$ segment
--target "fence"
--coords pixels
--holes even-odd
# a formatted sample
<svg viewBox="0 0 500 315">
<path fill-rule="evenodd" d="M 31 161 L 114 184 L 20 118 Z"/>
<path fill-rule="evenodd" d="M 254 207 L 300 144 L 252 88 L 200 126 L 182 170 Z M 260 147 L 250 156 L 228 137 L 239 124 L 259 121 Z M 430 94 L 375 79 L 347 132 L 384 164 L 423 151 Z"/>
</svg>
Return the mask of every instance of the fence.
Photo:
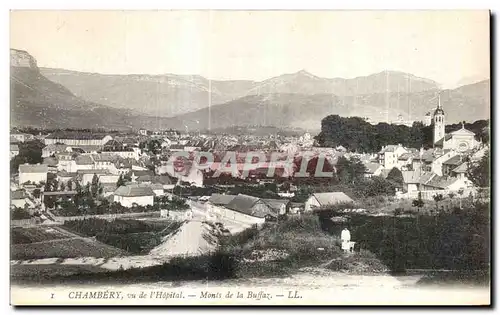
<svg viewBox="0 0 500 315">
<path fill-rule="evenodd" d="M 56 216 L 52 214 L 51 214 L 55 221 L 57 221 L 63 223 L 66 221 L 77 220 L 82 220 L 92 218 L 96 218 L 108 220 L 112 220 L 118 218 L 136 217 L 147 216 L 151 216 L 156 214 L 160 214 L 160 211 L 153 211 L 149 212 L 126 213 L 112 214 L 93 215 L 71 216 L 67 216 L 69 217 L 61 216 Z"/>
<path fill-rule="evenodd" d="M 40 221 L 34 218 L 31 218 L 29 219 L 11 220 L 11 226 L 25 227 L 26 226 L 36 225 L 36 224 Z"/>
<path fill-rule="evenodd" d="M 433 190 L 417 191 L 413 191 L 402 194 L 397 198 L 404 199 L 417 199 L 420 192 L 422 200 L 433 200 L 434 196 L 440 194 L 446 198 L 450 193 L 454 194 L 456 198 L 460 198 L 460 197 L 464 198 L 468 197 L 472 194 L 473 197 L 476 197 L 478 194 L 478 190 L 473 188 L 464 189 L 462 195 L 459 194 L 457 190 Z"/>
</svg>

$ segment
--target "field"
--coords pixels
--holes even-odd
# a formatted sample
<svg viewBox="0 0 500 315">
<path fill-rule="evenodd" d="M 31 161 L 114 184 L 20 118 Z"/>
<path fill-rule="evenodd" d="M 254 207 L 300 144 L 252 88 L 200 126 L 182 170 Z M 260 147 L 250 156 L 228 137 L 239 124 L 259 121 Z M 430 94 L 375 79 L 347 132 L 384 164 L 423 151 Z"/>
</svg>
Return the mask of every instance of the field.
<svg viewBox="0 0 500 315">
<path fill-rule="evenodd" d="M 113 247 L 90 240 L 75 238 L 73 239 L 63 239 L 47 242 L 28 244 L 17 244 L 11 245 L 11 260 L 25 260 L 47 258 L 58 257 L 62 258 L 83 257 L 111 257 L 125 255 L 126 252 Z"/>
<path fill-rule="evenodd" d="M 95 266 L 81 265 L 64 265 L 58 264 L 56 265 L 53 264 L 49 265 L 12 265 L 10 268 L 11 281 L 22 281 L 28 279 L 32 282 L 37 282 L 49 279 L 58 276 L 68 276 L 94 273 L 106 272 L 106 270 Z"/>
<path fill-rule="evenodd" d="M 98 241 L 124 250 L 132 254 L 146 254 L 155 247 L 161 244 L 163 237 L 169 234 L 179 228 L 181 223 L 176 221 L 162 220 L 143 220 L 117 219 L 112 221 L 108 221 L 100 219 L 87 219 L 76 221 L 69 221 L 65 222 L 64 227 L 71 231 L 91 237 L 95 237 Z"/>
<path fill-rule="evenodd" d="M 48 227 L 32 227 L 28 228 L 18 227 L 12 227 L 11 230 L 11 244 L 27 244 L 37 242 L 49 241 L 59 239 L 67 238 L 68 236 L 55 229 Z"/>
</svg>

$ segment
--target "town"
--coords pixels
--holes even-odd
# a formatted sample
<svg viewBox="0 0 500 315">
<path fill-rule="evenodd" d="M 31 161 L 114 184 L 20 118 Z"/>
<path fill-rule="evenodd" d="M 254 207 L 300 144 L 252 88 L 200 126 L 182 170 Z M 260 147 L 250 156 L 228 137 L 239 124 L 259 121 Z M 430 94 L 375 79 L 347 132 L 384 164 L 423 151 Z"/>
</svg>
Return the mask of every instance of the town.
<svg viewBox="0 0 500 315">
<path fill-rule="evenodd" d="M 493 147 L 491 127 L 490 10 L 418 11 L 281 10 L 165 10 L 131 11 L 11 10 L 10 15 L 9 215 L 11 305 L 121 304 L 126 305 L 420 305 L 491 304 L 491 160 Z"/>
<path fill-rule="evenodd" d="M 215 250 L 218 235 L 236 235 L 254 227 L 260 229 L 266 224 L 276 224 L 287 219 L 336 207 L 345 213 L 360 213 L 377 216 L 410 216 L 426 214 L 436 216 L 477 200 L 489 200 L 484 164 L 489 155 L 489 144 L 480 139 L 462 123 L 457 130 L 445 133 L 445 112 L 438 100 L 432 119 L 432 147 L 407 147 L 399 143 L 385 144 L 377 152 L 356 152 L 339 144 L 334 147 L 320 146 L 317 139 L 308 133 L 298 136 L 269 135 L 263 136 L 202 133 L 184 133 L 174 130 L 141 130 L 127 132 L 98 130 L 13 130 L 11 134 L 11 222 L 16 238 L 34 238 L 35 243 L 13 244 L 13 258 L 18 264 L 35 259 L 89 259 L 94 266 L 102 251 L 107 251 L 108 269 L 155 265 L 177 256 L 194 256 Z M 101 235 L 99 229 L 108 229 L 105 222 L 121 222 L 123 229 L 145 233 L 141 239 L 125 238 L 111 227 L 110 235 Z M 230 151 L 232 160 L 223 156 Z M 322 174 L 332 174 L 324 178 L 317 175 Z"/>
</svg>

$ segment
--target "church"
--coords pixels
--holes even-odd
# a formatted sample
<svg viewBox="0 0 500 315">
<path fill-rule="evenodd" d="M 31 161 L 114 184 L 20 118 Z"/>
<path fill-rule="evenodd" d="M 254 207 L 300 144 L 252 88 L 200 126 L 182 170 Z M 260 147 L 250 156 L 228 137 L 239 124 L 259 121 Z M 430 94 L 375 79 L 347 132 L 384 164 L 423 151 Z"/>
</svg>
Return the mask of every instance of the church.
<svg viewBox="0 0 500 315">
<path fill-rule="evenodd" d="M 475 134 L 465 128 L 462 122 L 462 128 L 456 131 L 446 134 L 445 131 L 445 113 L 441 105 L 440 97 L 439 96 L 438 106 L 434 112 L 433 119 L 434 128 L 433 133 L 433 142 L 435 147 L 441 148 L 445 150 L 454 150 L 460 152 L 464 152 L 476 148 L 480 143 L 474 139 Z"/>
</svg>

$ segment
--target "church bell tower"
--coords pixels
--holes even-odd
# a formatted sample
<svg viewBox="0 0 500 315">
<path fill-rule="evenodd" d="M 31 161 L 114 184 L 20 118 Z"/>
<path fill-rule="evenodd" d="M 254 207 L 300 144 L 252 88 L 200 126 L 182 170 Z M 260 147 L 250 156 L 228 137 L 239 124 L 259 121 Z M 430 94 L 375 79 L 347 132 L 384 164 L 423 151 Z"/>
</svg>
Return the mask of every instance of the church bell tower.
<svg viewBox="0 0 500 315">
<path fill-rule="evenodd" d="M 441 105 L 440 94 L 438 96 L 438 105 L 435 111 L 434 110 L 433 121 L 434 125 L 433 142 L 435 144 L 440 140 L 444 138 L 445 134 L 445 115 L 444 110 L 443 110 Z"/>
</svg>

